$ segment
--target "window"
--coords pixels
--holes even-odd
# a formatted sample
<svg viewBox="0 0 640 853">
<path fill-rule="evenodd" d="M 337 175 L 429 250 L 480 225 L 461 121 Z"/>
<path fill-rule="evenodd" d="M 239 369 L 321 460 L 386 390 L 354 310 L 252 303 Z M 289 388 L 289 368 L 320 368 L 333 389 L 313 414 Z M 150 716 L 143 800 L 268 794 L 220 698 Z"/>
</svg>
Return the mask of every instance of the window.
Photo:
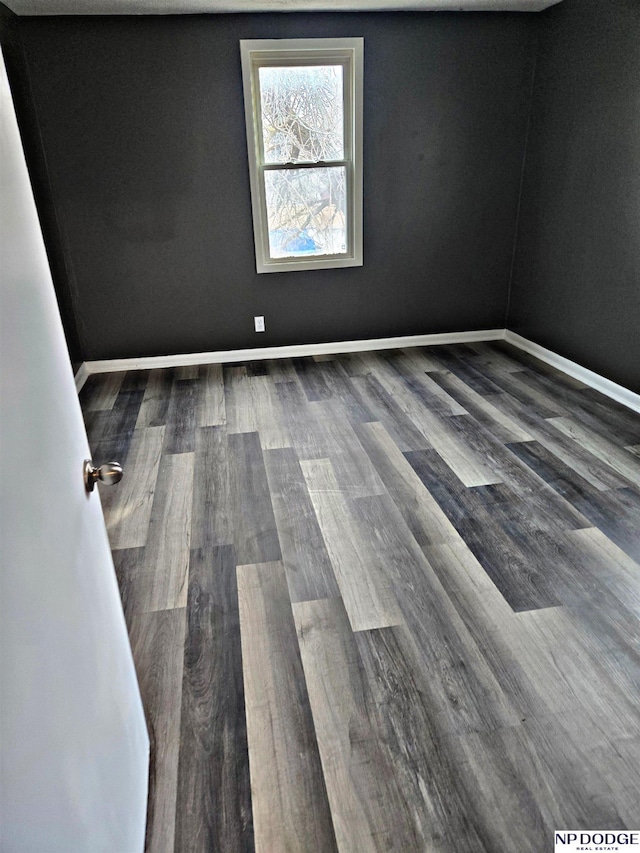
<svg viewBox="0 0 640 853">
<path fill-rule="evenodd" d="M 362 265 L 362 89 L 363 39 L 262 40 L 241 41 L 241 52 L 257 273 L 357 266 Z"/>
</svg>

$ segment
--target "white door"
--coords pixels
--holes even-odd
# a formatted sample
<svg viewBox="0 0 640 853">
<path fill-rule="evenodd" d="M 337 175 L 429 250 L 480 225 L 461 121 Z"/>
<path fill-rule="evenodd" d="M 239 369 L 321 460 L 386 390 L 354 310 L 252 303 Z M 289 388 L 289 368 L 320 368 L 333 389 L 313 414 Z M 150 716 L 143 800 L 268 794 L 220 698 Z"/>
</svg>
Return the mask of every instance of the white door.
<svg viewBox="0 0 640 853">
<path fill-rule="evenodd" d="M 149 741 L 98 493 L 86 494 L 81 471 L 89 450 L 3 63 L 0 69 L 0 273 L 1 283 L 0 416 L 0 493 L 1 751 L 0 850 L 36 853 L 139 853 L 144 847 Z"/>
</svg>

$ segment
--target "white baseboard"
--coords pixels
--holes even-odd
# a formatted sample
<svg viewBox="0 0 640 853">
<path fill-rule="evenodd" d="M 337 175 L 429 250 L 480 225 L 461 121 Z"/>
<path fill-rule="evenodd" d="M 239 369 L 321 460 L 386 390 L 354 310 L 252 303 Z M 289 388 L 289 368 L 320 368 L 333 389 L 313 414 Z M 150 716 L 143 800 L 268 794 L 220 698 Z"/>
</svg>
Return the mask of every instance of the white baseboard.
<svg viewBox="0 0 640 853">
<path fill-rule="evenodd" d="M 588 369 L 509 330 L 505 330 L 504 340 L 591 387 L 603 394 L 633 410 L 640 413 L 640 395 Z"/>
<path fill-rule="evenodd" d="M 499 340 L 504 338 L 504 329 L 405 336 L 375 339 L 272 347 L 267 347 L 161 356 L 116 359 L 84 362 L 77 374 L 85 367 L 88 374 L 131 370 L 189 366 L 197 364 L 225 363 L 230 362 L 334 354 L 406 347 Z"/>
<path fill-rule="evenodd" d="M 640 413 L 640 395 L 509 330 L 502 329 L 418 335 L 351 341 L 231 350 L 161 356 L 104 360 L 83 362 L 76 375 L 76 386 L 79 392 L 90 374 L 132 370 L 187 366 L 192 365 L 335 354 L 407 347 L 503 340 L 523 350 L 635 411 Z"/>
<path fill-rule="evenodd" d="M 75 381 L 77 392 L 79 393 L 87 380 L 90 374 L 86 362 L 82 362 L 78 370 L 75 375 Z"/>
</svg>

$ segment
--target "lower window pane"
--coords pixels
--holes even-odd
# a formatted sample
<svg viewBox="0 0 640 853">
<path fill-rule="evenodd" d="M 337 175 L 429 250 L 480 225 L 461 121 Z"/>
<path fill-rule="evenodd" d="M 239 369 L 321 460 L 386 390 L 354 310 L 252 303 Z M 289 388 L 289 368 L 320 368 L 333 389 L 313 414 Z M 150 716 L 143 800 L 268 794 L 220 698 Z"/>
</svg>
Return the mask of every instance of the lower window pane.
<svg viewBox="0 0 640 853">
<path fill-rule="evenodd" d="M 346 168 L 342 166 L 299 169 L 266 170 L 264 174 L 269 236 L 269 253 L 272 258 L 336 255 L 347 254 Z"/>
</svg>

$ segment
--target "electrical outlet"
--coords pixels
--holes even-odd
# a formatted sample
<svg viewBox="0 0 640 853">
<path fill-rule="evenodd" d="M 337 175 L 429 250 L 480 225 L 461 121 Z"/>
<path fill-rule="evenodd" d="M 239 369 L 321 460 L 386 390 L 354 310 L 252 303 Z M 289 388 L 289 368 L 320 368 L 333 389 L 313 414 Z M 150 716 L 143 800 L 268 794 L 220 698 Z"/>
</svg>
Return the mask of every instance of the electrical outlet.
<svg viewBox="0 0 640 853">
<path fill-rule="evenodd" d="M 265 321 L 264 316 L 255 316 L 254 319 L 255 332 L 265 332 Z"/>
</svg>

